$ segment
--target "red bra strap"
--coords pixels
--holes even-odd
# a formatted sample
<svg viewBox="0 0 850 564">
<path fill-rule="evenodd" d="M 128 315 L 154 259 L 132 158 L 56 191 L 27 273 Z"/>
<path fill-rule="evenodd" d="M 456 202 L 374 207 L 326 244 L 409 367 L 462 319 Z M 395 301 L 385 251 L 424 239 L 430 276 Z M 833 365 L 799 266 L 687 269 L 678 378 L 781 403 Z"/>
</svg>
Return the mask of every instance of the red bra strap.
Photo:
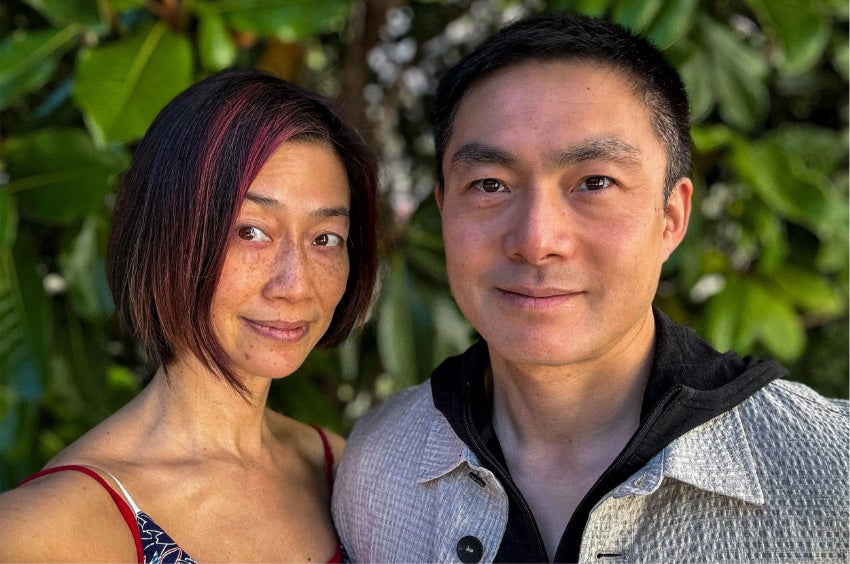
<svg viewBox="0 0 850 564">
<path fill-rule="evenodd" d="M 333 452 L 325 432 L 319 426 L 312 425 L 320 435 L 323 444 L 325 457 L 326 473 L 329 490 L 333 490 L 333 473 L 334 461 Z"/>
<path fill-rule="evenodd" d="M 129 527 L 135 543 L 138 561 L 140 564 L 144 563 L 144 555 L 140 536 L 134 511 L 127 503 L 100 475 L 89 468 L 77 465 L 66 465 L 45 469 L 25 479 L 20 485 L 24 484 L 39 477 L 62 471 L 76 471 L 87 475 L 95 480 L 108 491 L 127 525 Z"/>
</svg>

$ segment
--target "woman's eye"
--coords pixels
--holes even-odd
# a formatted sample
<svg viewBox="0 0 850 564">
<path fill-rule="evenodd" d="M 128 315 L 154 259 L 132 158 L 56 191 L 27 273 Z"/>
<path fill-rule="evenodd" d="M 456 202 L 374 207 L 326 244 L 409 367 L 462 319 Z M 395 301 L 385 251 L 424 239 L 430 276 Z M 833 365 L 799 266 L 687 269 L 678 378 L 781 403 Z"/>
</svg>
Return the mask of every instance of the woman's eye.
<svg viewBox="0 0 850 564">
<path fill-rule="evenodd" d="M 609 187 L 613 182 L 611 178 L 604 176 L 592 176 L 585 178 L 578 186 L 578 190 L 597 191 Z"/>
<path fill-rule="evenodd" d="M 271 239 L 260 229 L 254 226 L 242 226 L 237 230 L 237 234 L 241 239 L 249 241 L 270 241 Z"/>
<path fill-rule="evenodd" d="M 475 181 L 470 186 L 485 193 L 508 192 L 508 189 L 501 181 L 490 178 Z"/>
<path fill-rule="evenodd" d="M 326 233 L 319 236 L 314 240 L 314 244 L 318 246 L 335 247 L 342 245 L 344 242 L 343 238 L 338 235 L 330 233 Z"/>
</svg>

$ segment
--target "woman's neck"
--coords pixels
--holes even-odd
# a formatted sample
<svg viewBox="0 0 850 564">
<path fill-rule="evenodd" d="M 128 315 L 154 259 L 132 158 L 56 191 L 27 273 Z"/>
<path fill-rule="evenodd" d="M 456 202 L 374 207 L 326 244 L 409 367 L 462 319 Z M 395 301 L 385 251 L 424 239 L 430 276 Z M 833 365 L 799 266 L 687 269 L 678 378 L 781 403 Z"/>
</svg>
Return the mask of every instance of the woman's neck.
<svg viewBox="0 0 850 564">
<path fill-rule="evenodd" d="M 269 436 L 265 405 L 270 385 L 270 380 L 245 382 L 248 392 L 247 397 L 243 397 L 223 379 L 213 374 L 195 358 L 172 363 L 167 370 L 160 368 L 150 383 L 134 401 L 134 409 L 138 411 L 139 423 L 148 426 L 146 432 L 178 448 L 187 455 L 195 454 L 206 456 L 217 451 L 222 455 L 250 456 L 262 451 Z"/>
</svg>

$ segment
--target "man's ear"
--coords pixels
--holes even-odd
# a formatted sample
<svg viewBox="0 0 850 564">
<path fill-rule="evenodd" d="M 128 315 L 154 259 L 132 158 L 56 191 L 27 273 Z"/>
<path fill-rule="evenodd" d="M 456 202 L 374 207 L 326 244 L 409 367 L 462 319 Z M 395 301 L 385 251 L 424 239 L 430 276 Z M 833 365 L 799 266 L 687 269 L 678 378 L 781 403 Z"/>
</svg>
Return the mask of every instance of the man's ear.
<svg viewBox="0 0 850 564">
<path fill-rule="evenodd" d="M 669 195 L 665 215 L 665 227 L 663 235 L 663 242 L 665 249 L 665 261 L 682 241 L 687 231 L 691 209 L 691 202 L 693 187 L 691 180 L 684 176 L 678 182 Z"/>
<path fill-rule="evenodd" d="M 442 215 L 442 208 L 444 195 L 444 191 L 439 180 L 435 183 L 434 190 L 434 196 L 439 210 Z"/>
</svg>

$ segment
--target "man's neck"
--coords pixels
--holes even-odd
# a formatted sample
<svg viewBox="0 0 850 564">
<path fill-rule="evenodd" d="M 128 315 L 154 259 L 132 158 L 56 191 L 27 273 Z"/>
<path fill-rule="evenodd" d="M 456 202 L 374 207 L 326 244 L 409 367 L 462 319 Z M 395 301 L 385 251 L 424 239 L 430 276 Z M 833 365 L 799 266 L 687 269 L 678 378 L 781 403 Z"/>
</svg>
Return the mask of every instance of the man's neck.
<svg viewBox="0 0 850 564">
<path fill-rule="evenodd" d="M 493 425 L 502 443 L 512 442 L 527 448 L 557 446 L 559 451 L 576 450 L 572 455 L 581 455 L 580 451 L 596 449 L 600 442 L 625 433 L 630 437 L 638 425 L 643 396 L 649 372 L 649 358 L 644 366 L 637 367 L 632 374 L 595 374 L 579 375 L 567 373 L 559 375 L 550 370 L 545 374 L 530 374 L 512 370 L 509 375 L 495 376 L 492 386 L 493 400 Z"/>
<path fill-rule="evenodd" d="M 654 329 L 633 341 L 630 350 L 614 351 L 604 359 L 579 366 L 543 367 L 516 366 L 503 361 L 491 350 L 493 410 L 492 422 L 512 478 L 521 490 L 533 512 L 548 552 L 553 555 L 568 519 L 583 497 L 623 449 L 639 426 L 644 393 L 651 368 L 654 348 Z"/>
</svg>

